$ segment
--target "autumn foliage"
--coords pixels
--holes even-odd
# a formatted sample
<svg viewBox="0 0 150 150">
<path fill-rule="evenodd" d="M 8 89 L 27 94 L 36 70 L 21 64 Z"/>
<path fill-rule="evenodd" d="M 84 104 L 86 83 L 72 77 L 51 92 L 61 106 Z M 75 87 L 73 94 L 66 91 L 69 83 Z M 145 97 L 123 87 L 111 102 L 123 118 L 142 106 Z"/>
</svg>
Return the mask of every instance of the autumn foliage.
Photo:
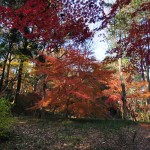
<svg viewBox="0 0 150 150">
<path fill-rule="evenodd" d="M 102 0 L 97 1 L 85 0 L 28 0 L 10 1 L 1 1 L 0 12 L 0 21 L 1 33 L 0 48 L 2 48 L 2 52 L 0 52 L 1 73 L 0 86 L 0 91 L 3 95 L 12 100 L 16 106 L 19 101 L 19 95 L 27 95 L 31 93 L 37 94 L 42 99 L 34 106 L 28 109 L 40 109 L 55 114 L 60 113 L 66 116 L 83 117 L 100 117 L 105 118 L 109 116 L 109 108 L 111 107 L 123 113 L 122 107 L 126 106 L 129 116 L 131 112 L 138 112 L 144 106 L 148 113 L 148 102 L 150 98 L 150 79 L 149 75 L 150 57 L 150 44 L 149 40 L 150 28 L 150 20 L 149 15 L 150 1 L 117 0 L 112 4 Z M 99 63 L 91 54 L 90 50 L 84 47 L 92 38 L 96 32 L 101 30 L 107 28 L 115 42 L 113 47 L 108 51 L 109 57 L 105 59 L 105 63 Z M 121 66 L 119 71 L 116 69 L 109 69 L 108 64 L 116 61 L 126 59 L 126 64 Z M 94 29 L 89 29 L 89 24 L 98 24 Z M 125 87 L 123 95 L 123 86 Z M 135 79 L 138 75 L 138 80 Z"/>
<path fill-rule="evenodd" d="M 90 52 L 85 50 L 82 52 L 78 50 L 72 50 L 64 50 L 65 55 L 61 58 L 52 56 L 45 56 L 47 62 L 43 63 L 36 63 L 36 74 L 44 76 L 43 82 L 46 83 L 46 86 L 44 98 L 39 102 L 35 108 L 41 108 L 39 107 L 47 108 L 54 113 L 62 112 L 67 115 L 71 114 L 75 116 L 81 117 L 90 116 L 101 116 L 106 117 L 107 113 L 105 105 L 100 99 L 103 95 L 103 91 L 104 87 L 103 86 L 108 84 L 108 79 L 111 78 L 112 71 L 107 70 L 100 64 L 96 62 L 94 58 L 90 56 Z"/>
</svg>

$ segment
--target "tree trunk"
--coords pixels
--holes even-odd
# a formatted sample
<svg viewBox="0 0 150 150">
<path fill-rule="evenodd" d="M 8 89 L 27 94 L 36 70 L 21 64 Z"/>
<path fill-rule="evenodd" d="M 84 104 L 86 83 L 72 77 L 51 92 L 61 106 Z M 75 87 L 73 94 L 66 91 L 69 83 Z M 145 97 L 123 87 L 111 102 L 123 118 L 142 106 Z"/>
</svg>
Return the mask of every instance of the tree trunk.
<svg viewBox="0 0 150 150">
<path fill-rule="evenodd" d="M 21 55 L 20 57 L 21 61 L 20 62 L 18 73 L 18 77 L 17 84 L 16 92 L 14 100 L 15 104 L 17 101 L 16 101 L 18 96 L 19 96 L 20 91 L 21 87 L 22 78 L 23 64 L 25 60 L 24 59 Z M 24 38 L 24 51 L 28 50 L 27 49 L 28 43 L 26 38 Z"/>
<path fill-rule="evenodd" d="M 44 100 L 46 95 L 46 83 L 45 79 L 46 81 L 46 76 L 44 74 L 42 81 L 43 79 L 42 84 L 42 100 Z M 40 107 L 40 118 L 44 119 L 45 117 L 45 111 L 43 107 Z"/>
<path fill-rule="evenodd" d="M 11 57 L 11 53 L 9 56 L 8 62 L 9 61 L 7 66 L 7 70 L 5 84 L 5 89 L 7 89 L 9 78 L 10 69 Z"/>
<path fill-rule="evenodd" d="M 4 62 L 3 68 L 1 76 L 0 85 L 0 91 L 2 91 L 4 79 L 5 73 L 5 71 L 7 60 L 8 57 L 7 56 Z"/>
<path fill-rule="evenodd" d="M 149 73 L 150 59 L 150 49 L 149 38 L 149 34 L 147 34 L 147 45 L 148 51 L 147 60 L 148 62 L 146 67 L 147 75 L 148 88 L 148 92 L 150 92 L 150 79 L 149 75 L 150 71 Z M 147 102 L 147 104 L 150 104 L 150 97 L 148 97 Z M 148 25 L 147 23 L 147 27 L 150 27 Z"/>
<path fill-rule="evenodd" d="M 69 100 L 67 100 L 66 105 L 65 118 L 68 119 L 69 111 Z"/>
<path fill-rule="evenodd" d="M 8 52 L 5 59 L 3 68 L 0 82 L 0 91 L 2 91 L 4 79 L 6 66 L 9 55 L 12 49 L 12 44 L 14 43 L 9 43 L 9 47 Z"/>
<path fill-rule="evenodd" d="M 127 113 L 126 100 L 126 93 L 125 84 L 123 79 L 123 75 L 121 67 L 122 67 L 122 60 L 120 57 L 118 61 L 119 67 L 119 72 L 121 85 L 122 91 L 122 97 L 123 107 L 122 105 L 123 111 L 123 119 L 126 120 L 127 120 Z"/>
<path fill-rule="evenodd" d="M 142 78 L 142 80 L 145 81 L 144 66 L 143 63 L 144 65 L 143 60 L 144 59 L 141 59 L 141 63 L 140 63 L 142 74 L 141 72 Z"/>
<path fill-rule="evenodd" d="M 15 103 L 16 101 L 18 96 L 21 88 L 22 75 L 23 65 L 24 61 L 25 60 L 21 59 L 19 67 L 18 76 L 17 87 L 15 97 L 14 101 L 15 99 Z"/>
<path fill-rule="evenodd" d="M 148 92 L 150 92 L 150 81 L 149 72 L 150 74 L 149 69 L 149 65 L 147 65 L 146 70 L 147 77 L 148 89 L 147 88 Z M 150 104 L 150 97 L 148 97 L 147 100 L 147 104 Z"/>
</svg>

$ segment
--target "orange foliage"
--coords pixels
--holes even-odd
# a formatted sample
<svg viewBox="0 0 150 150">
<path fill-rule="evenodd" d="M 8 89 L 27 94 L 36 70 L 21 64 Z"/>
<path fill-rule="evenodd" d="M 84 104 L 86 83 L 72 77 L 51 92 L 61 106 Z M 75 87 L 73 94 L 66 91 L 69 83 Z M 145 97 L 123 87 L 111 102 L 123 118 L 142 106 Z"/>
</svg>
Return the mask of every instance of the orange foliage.
<svg viewBox="0 0 150 150">
<path fill-rule="evenodd" d="M 135 120 L 141 119 L 140 117 L 140 113 L 144 112 L 144 113 L 148 112 L 149 105 L 148 107 L 147 103 L 147 99 L 150 97 L 150 93 L 146 91 L 148 90 L 147 89 L 148 84 L 147 82 L 130 80 L 130 83 L 128 79 L 129 74 L 125 73 L 124 74 L 124 81 L 126 89 L 126 93 L 127 107 L 128 115 L 130 116 L 131 114 L 131 118 Z M 103 94 L 109 98 L 105 101 L 107 105 L 108 103 L 108 108 L 111 107 L 112 107 L 116 110 L 118 110 L 122 111 L 122 92 L 121 85 L 118 73 L 117 73 L 115 74 L 114 74 L 112 79 L 110 81 L 108 87 L 109 85 L 109 89 L 105 89 Z"/>
<path fill-rule="evenodd" d="M 70 112 L 76 116 L 81 117 L 93 115 L 96 116 L 104 116 L 106 113 L 106 108 L 104 103 L 98 99 L 103 96 L 103 85 L 107 85 L 111 77 L 112 71 L 107 71 L 103 65 L 96 62 L 88 51 L 84 51 L 82 52 L 78 50 L 66 50 L 64 55 L 61 59 L 53 56 L 46 56 L 46 63 L 37 63 L 36 72 L 37 74 L 46 76 L 45 81 L 47 84 L 46 94 L 45 99 L 41 100 L 36 106 L 36 108 L 42 107 L 49 108 L 51 111 L 55 109 L 55 112 L 62 112 L 66 113 Z"/>
</svg>

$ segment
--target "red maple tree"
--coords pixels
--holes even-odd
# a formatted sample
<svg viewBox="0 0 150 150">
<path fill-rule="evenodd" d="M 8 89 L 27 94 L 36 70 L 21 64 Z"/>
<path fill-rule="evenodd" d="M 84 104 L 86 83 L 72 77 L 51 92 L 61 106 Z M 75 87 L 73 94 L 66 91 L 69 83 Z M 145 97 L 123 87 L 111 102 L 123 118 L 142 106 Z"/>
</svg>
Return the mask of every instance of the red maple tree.
<svg viewBox="0 0 150 150">
<path fill-rule="evenodd" d="M 64 50 L 65 54 L 61 59 L 53 56 L 45 56 L 47 62 L 43 63 L 37 63 L 37 69 L 36 73 L 45 76 L 44 81 L 46 83 L 45 96 L 34 108 L 38 108 L 43 107 L 48 109 L 53 112 L 58 112 L 65 113 L 67 118 L 69 114 L 72 114 L 79 117 L 92 116 L 103 116 L 107 114 L 107 111 L 104 103 L 99 98 L 103 96 L 103 91 L 104 87 L 103 86 L 108 84 L 109 80 L 111 77 L 112 71 L 108 71 L 102 65 L 98 63 L 91 57 L 89 52 L 85 51 L 81 52 L 80 50 Z"/>
</svg>

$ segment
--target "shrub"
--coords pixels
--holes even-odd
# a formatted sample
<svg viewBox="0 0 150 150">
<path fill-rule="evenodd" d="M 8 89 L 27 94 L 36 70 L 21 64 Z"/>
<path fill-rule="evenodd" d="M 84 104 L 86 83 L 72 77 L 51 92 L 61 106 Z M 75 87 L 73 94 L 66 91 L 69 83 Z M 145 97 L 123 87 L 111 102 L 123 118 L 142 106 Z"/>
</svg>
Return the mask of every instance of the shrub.
<svg viewBox="0 0 150 150">
<path fill-rule="evenodd" d="M 12 110 L 13 113 L 17 115 L 26 115 L 24 116 L 28 115 L 30 116 L 31 114 L 32 116 L 34 111 L 28 109 L 34 106 L 38 101 L 42 99 L 38 94 L 34 93 L 27 93 L 25 94 L 20 94 L 17 98 L 14 106 Z"/>
<path fill-rule="evenodd" d="M 14 119 L 11 114 L 11 106 L 9 102 L 7 102 L 9 101 L 3 98 L 0 98 L 0 140 L 4 139 L 8 139 L 12 130 L 12 127 L 14 123 Z"/>
</svg>

